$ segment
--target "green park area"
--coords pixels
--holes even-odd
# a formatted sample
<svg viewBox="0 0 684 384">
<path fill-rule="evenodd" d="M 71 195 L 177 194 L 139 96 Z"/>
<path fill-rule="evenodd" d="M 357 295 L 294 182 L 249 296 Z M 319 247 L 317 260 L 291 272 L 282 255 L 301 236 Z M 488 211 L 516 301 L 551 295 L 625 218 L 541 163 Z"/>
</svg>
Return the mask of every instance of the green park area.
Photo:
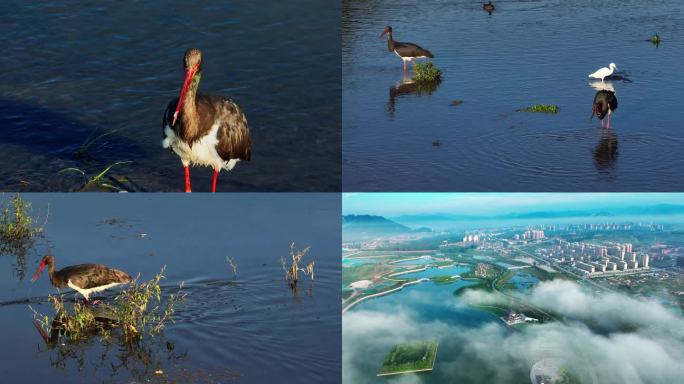
<svg viewBox="0 0 684 384">
<path fill-rule="evenodd" d="M 378 376 L 392 375 L 397 374 L 426 371 L 430 371 L 433 369 L 437 353 L 438 343 L 434 341 L 420 341 L 416 342 L 403 343 L 394 346 L 385 359 L 382 365 Z"/>
</svg>

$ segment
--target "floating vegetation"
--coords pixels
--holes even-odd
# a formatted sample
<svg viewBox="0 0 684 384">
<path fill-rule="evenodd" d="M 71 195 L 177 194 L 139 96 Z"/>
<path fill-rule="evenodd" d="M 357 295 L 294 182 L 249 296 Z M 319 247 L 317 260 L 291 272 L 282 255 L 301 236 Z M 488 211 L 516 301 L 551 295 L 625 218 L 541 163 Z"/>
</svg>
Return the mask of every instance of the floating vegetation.
<svg viewBox="0 0 684 384">
<path fill-rule="evenodd" d="M 113 167 L 124 164 L 132 163 L 132 161 L 119 161 L 109 165 L 104 169 L 100 172 L 96 174 L 89 177 L 85 171 L 79 168 L 71 167 L 60 170 L 57 174 L 61 174 L 69 172 L 75 172 L 79 173 L 86 178 L 85 182 L 83 184 L 78 190 L 81 191 L 86 190 L 93 187 L 97 187 L 103 189 L 113 190 L 118 191 L 122 191 L 123 189 L 110 183 L 105 181 L 104 179 Z"/>
<path fill-rule="evenodd" d="M 310 247 L 307 247 L 302 250 L 295 250 L 295 244 L 293 241 L 290 246 L 290 254 L 289 261 L 286 257 L 281 257 L 281 262 L 282 268 L 285 273 L 285 279 L 291 287 L 295 290 L 299 279 L 299 272 L 309 276 L 314 281 L 314 266 L 316 262 L 312 261 L 307 264 L 305 268 L 300 268 L 299 265 L 302 259 L 308 254 Z M 288 260 L 290 264 L 288 267 Z"/>
<path fill-rule="evenodd" d="M 658 33 L 656 32 L 654 36 L 651 37 L 649 41 L 653 44 L 657 46 L 659 46 L 661 39 Z"/>
<path fill-rule="evenodd" d="M 463 100 L 453 100 L 450 104 L 450 106 L 460 106 L 463 102 Z"/>
<path fill-rule="evenodd" d="M 17 193 L 7 204 L 3 204 L 0 219 L 0 253 L 15 253 L 16 250 L 27 249 L 32 245 L 35 237 L 43 234 L 43 227 L 36 227 L 34 218 L 30 215 L 31 207 L 31 203 L 22 199 Z"/>
<path fill-rule="evenodd" d="M 95 334 L 99 335 L 102 340 L 111 340 L 113 331 L 117 333 L 120 337 L 128 342 L 133 342 L 140 339 L 145 334 L 152 336 L 160 333 L 168 321 L 173 321 L 172 316 L 178 303 L 185 298 L 185 294 L 182 290 L 183 284 L 179 286 L 178 291 L 163 301 L 160 282 L 164 278 L 164 268 L 151 280 L 141 283 L 135 281 L 118 293 L 111 303 L 103 303 L 94 307 L 88 306 L 80 302 L 74 303 L 70 308 L 65 305 L 64 295 L 55 296 L 50 294 L 49 300 L 55 310 L 55 315 L 51 321 L 48 315 L 41 314 L 30 307 L 34 314 L 34 322 L 46 341 L 63 338 L 69 341 L 78 341 L 90 338 Z"/>
<path fill-rule="evenodd" d="M 228 256 L 226 257 L 226 261 L 231 269 L 232 269 L 234 277 L 237 277 L 238 275 L 238 268 L 237 263 L 235 263 L 232 257 Z"/>
<path fill-rule="evenodd" d="M 432 146 L 437 147 L 439 147 L 441 144 L 442 143 L 438 140 L 434 140 L 432 143 Z"/>
<path fill-rule="evenodd" d="M 554 114 L 558 113 L 559 109 L 560 109 L 558 106 L 554 105 L 540 104 L 539 104 L 517 110 L 522 112 L 541 113 L 545 113 Z"/>
<path fill-rule="evenodd" d="M 441 80 L 441 76 L 442 74 L 441 70 L 436 67 L 432 62 L 426 62 L 422 63 L 416 63 L 414 69 L 414 80 L 417 82 L 435 82 Z"/>
</svg>

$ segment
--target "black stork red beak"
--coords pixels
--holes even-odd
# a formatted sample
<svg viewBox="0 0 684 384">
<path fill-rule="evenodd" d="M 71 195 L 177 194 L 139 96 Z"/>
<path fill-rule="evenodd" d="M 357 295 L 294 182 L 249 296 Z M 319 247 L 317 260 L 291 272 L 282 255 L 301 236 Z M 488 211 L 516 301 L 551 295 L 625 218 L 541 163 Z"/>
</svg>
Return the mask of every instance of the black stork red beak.
<svg viewBox="0 0 684 384">
<path fill-rule="evenodd" d="M 382 33 L 379 36 L 379 38 L 381 38 L 386 34 L 392 32 L 392 27 L 390 26 L 386 26 Z"/>
<path fill-rule="evenodd" d="M 199 61 L 192 67 L 186 69 L 186 73 L 185 78 L 176 109 L 174 113 L 172 122 L 172 126 L 175 125 L 176 121 L 187 91 L 195 75 L 199 68 L 201 61 Z"/>
<path fill-rule="evenodd" d="M 593 116 L 596 115 L 598 116 L 598 109 L 596 105 L 594 105 L 592 109 L 592 113 L 590 117 L 590 121 L 594 120 L 593 119 Z"/>
<path fill-rule="evenodd" d="M 45 268 L 47 264 L 45 260 L 42 260 L 40 264 L 39 265 L 38 269 L 33 275 L 31 279 L 32 282 L 34 282 L 38 279 Z"/>
</svg>

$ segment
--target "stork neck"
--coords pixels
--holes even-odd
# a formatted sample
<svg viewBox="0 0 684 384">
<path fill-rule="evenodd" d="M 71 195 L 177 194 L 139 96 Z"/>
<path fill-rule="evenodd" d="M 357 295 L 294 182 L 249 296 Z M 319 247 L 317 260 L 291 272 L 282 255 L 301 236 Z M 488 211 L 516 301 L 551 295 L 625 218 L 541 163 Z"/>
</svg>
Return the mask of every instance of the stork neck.
<svg viewBox="0 0 684 384">
<path fill-rule="evenodd" d="M 201 80 L 201 73 L 197 72 L 194 76 L 185 96 L 185 99 L 182 105 L 182 117 L 184 125 L 187 129 L 193 127 L 197 120 L 196 96 L 200 80 Z"/>
<path fill-rule="evenodd" d="M 54 280 L 55 268 L 53 259 L 49 259 L 47 260 L 48 268 L 48 275 L 52 284 L 55 285 Z"/>
<path fill-rule="evenodd" d="M 388 49 L 389 51 L 393 51 L 394 49 L 394 43 L 392 35 L 392 31 L 391 31 L 387 33 L 387 37 Z"/>
</svg>

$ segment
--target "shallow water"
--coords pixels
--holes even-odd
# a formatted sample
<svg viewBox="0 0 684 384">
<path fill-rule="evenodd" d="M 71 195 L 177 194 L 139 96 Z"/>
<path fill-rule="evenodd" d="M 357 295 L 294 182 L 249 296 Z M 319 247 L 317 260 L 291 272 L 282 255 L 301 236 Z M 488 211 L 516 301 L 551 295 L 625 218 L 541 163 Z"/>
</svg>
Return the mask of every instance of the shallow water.
<svg viewBox="0 0 684 384">
<path fill-rule="evenodd" d="M 49 215 L 45 230 L 46 236 L 26 258 L 26 277 L 22 280 L 16 270 L 16 258 L 10 255 L 0 255 L 0 338 L 9 348 L 0 349 L 0 369 L 6 382 L 90 383 L 95 382 L 193 382 L 220 383 L 228 381 L 251 383 L 280 382 L 283 377 L 296 377 L 298 382 L 339 382 L 341 337 L 340 300 L 340 218 L 339 197 L 323 194 L 234 194 L 213 197 L 196 195 L 191 199 L 178 195 L 121 195 L 104 199 L 104 195 L 24 194 L 24 198 L 33 202 L 34 212 L 44 218 L 49 204 Z M 115 344 L 105 347 L 95 338 L 81 344 L 47 348 L 32 324 L 33 316 L 28 304 L 40 312 L 52 313 L 44 298 L 54 292 L 45 273 L 34 285 L 28 281 L 43 254 L 49 251 L 55 255 L 57 268 L 80 263 L 96 262 L 118 268 L 147 281 L 165 265 L 167 279 L 162 281 L 165 294 L 173 293 L 184 281 L 187 300 L 176 308 L 175 323 L 169 323 L 162 334 L 132 349 Z M 315 284 L 303 280 L 297 295 L 293 295 L 281 276 L 280 256 L 286 256 L 292 239 L 302 246 L 310 244 L 315 266 Z M 238 277 L 234 276 L 226 261 L 228 255 L 238 264 Z M 165 375 L 154 375 L 159 368 Z"/>
<path fill-rule="evenodd" d="M 87 177 L 76 172 L 58 173 L 69 166 L 81 169 L 90 177 L 116 161 L 134 161 L 114 167 L 106 183 L 130 191 L 182 191 L 183 185 L 182 166 L 177 156 L 161 147 L 163 113 L 169 101 L 180 93 L 183 79 L 182 60 L 185 50 L 192 46 L 202 49 L 204 62 L 200 91 L 232 98 L 244 109 L 250 125 L 253 142 L 251 162 L 244 162 L 220 176 L 218 191 L 339 191 L 341 173 L 339 3 L 310 0 L 276 1 L 187 2 L 173 0 L 130 4 L 55 1 L 27 6 L 25 2 L 5 1 L 0 6 L 4 21 L 0 27 L 3 56 L 0 68 L 0 190 L 68 191 L 81 189 Z M 210 190 L 211 170 L 198 168 L 191 172 L 196 191 Z M 74 154 L 90 135 L 98 135 L 116 129 L 115 133 L 99 140 L 81 157 Z"/>
<path fill-rule="evenodd" d="M 406 260 L 402 260 L 397 262 L 391 263 L 394 265 L 423 265 L 430 264 L 434 262 L 432 257 L 428 256 L 428 257 L 413 258 Z"/>
<path fill-rule="evenodd" d="M 388 0 L 360 1 L 343 0 L 342 24 L 343 100 L 343 184 L 346 191 L 444 191 L 626 191 L 675 191 L 684 188 L 682 112 L 678 106 L 684 94 L 684 78 L 679 74 L 684 57 L 684 3 L 678 0 L 667 0 L 646 4 L 641 1 L 500 1 L 491 16 L 481 9 L 481 3 L 469 1 L 446 1 Z M 387 23 L 393 26 L 395 40 L 418 43 L 435 54 L 434 64 L 443 70 L 443 80 L 435 89 L 419 90 L 403 83 L 401 61 L 386 49 L 386 40 L 377 38 Z M 586 75 L 612 62 L 617 63 L 620 80 L 607 81 L 616 91 L 619 102 L 609 130 L 601 130 L 598 120 L 588 121 L 595 91 Z M 555 115 L 524 113 L 515 110 L 534 104 L 557 104 L 561 111 Z M 663 41 L 658 48 L 645 40 L 658 31 Z M 455 99 L 464 101 L 458 106 L 450 105 Z"/>
<path fill-rule="evenodd" d="M 529 273 L 525 272 L 517 272 L 505 283 L 509 284 L 513 284 L 515 287 L 515 291 L 521 293 L 525 293 L 529 291 L 536 285 L 541 281 L 535 276 Z"/>
<path fill-rule="evenodd" d="M 456 276 L 468 271 L 471 268 L 463 266 L 450 266 L 452 267 L 441 268 L 433 267 L 429 268 L 424 271 L 406 274 L 398 276 L 398 278 L 407 279 L 432 278 L 432 277 L 445 276 L 451 277 Z"/>
</svg>

